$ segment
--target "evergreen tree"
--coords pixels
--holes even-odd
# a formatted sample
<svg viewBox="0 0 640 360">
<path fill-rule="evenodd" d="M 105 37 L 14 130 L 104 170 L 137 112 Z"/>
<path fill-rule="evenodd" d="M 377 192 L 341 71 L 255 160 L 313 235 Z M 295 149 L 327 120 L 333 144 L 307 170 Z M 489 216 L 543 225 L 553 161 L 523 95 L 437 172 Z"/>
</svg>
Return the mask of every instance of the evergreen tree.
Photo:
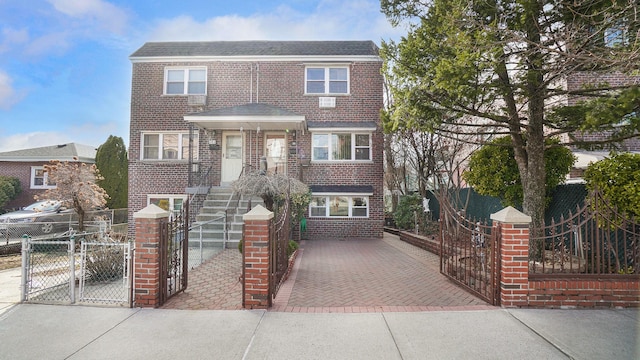
<svg viewBox="0 0 640 360">
<path fill-rule="evenodd" d="M 14 177 L 0 176 L 0 208 L 4 207 L 8 202 L 16 198 L 17 195 L 21 192 L 21 188 L 19 179 Z"/>
<path fill-rule="evenodd" d="M 543 224 L 546 187 L 545 180 L 545 149 L 559 145 L 546 145 L 546 138 L 568 136 L 570 140 L 562 144 L 588 147 L 587 137 L 575 138 L 574 134 L 607 131 L 611 142 L 619 141 L 636 136 L 640 126 L 640 100 L 637 80 L 621 85 L 597 82 L 577 89 L 564 87 L 565 80 L 577 72 L 588 71 L 592 76 L 617 74 L 623 77 L 636 77 L 640 62 L 639 19 L 640 6 L 637 1 L 592 0 L 588 1 L 558 0 L 486 0 L 480 1 L 458 0 L 381 0 L 382 10 L 394 26 L 407 22 L 408 34 L 398 42 L 383 43 L 382 54 L 397 82 L 392 92 L 394 104 L 387 128 L 394 130 L 408 127 L 421 129 L 454 139 L 460 136 L 475 135 L 479 145 L 497 136 L 509 135 L 523 190 L 523 211 L 532 217 L 533 227 L 538 228 Z M 568 98 L 581 99 L 581 103 L 569 106 L 561 101 Z"/>
<path fill-rule="evenodd" d="M 108 193 L 107 207 L 113 209 L 122 208 L 126 208 L 128 204 L 128 164 L 127 151 L 122 138 L 116 136 L 110 135 L 106 142 L 99 147 L 96 154 L 96 165 L 100 172 L 103 178 L 97 183 Z"/>
</svg>

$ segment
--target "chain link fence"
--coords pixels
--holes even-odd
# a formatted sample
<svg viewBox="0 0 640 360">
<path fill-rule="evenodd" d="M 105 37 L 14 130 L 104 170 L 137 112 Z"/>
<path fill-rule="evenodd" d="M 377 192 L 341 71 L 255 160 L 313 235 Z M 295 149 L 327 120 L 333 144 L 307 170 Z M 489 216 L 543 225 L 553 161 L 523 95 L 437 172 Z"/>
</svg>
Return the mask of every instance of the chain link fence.
<svg viewBox="0 0 640 360">
<path fill-rule="evenodd" d="M 66 236 L 73 232 L 79 232 L 78 216 L 74 213 L 62 213 L 57 214 L 31 218 L 11 219 L 5 219 L 0 222 L 0 239 L 7 245 L 13 243 L 19 243 L 24 235 L 34 239 L 40 239 L 44 240 Z M 128 217 L 127 209 L 107 209 L 109 210 L 92 211 L 85 214 L 84 228 L 83 232 L 91 233 L 103 231 L 120 227 L 126 232 L 127 215 Z"/>
<path fill-rule="evenodd" d="M 32 238 L 25 234 L 22 241 L 22 301 L 44 303 L 93 303 L 123 305 L 130 305 L 132 245 L 123 238 L 110 234 L 107 227 L 101 227 L 98 232 L 84 233 L 73 233 L 48 239 Z"/>
</svg>

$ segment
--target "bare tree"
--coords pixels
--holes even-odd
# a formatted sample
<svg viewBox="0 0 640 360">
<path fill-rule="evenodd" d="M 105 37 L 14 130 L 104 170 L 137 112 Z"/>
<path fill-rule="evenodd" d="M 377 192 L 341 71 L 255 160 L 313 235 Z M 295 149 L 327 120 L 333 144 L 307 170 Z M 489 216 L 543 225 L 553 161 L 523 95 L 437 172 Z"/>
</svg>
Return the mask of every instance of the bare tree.
<svg viewBox="0 0 640 360">
<path fill-rule="evenodd" d="M 55 188 L 47 189 L 44 194 L 35 197 L 38 200 L 48 199 L 61 201 L 62 205 L 75 210 L 78 215 L 78 222 L 79 231 L 84 231 L 84 225 L 85 217 L 87 212 L 95 209 L 104 207 L 108 198 L 107 192 L 95 183 L 103 178 L 94 164 L 89 164 L 77 162 L 61 162 L 57 160 L 52 160 L 49 164 L 44 166 L 45 171 L 47 172 L 50 183 L 55 183 Z"/>
</svg>

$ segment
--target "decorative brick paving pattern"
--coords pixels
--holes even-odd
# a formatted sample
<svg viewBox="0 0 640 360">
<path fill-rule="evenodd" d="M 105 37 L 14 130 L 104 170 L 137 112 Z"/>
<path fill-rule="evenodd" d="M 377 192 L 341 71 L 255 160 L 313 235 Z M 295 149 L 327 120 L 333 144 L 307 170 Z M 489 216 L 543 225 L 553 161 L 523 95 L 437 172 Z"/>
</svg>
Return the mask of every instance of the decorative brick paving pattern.
<svg viewBox="0 0 640 360">
<path fill-rule="evenodd" d="M 400 241 L 397 237 L 386 233 L 384 239 L 359 239 L 306 241 L 302 247 L 303 251 L 289 281 L 293 283 L 291 291 L 284 286 L 276 299 L 274 311 L 309 312 L 342 312 L 417 311 L 451 309 L 478 309 L 494 308 L 455 285 L 439 273 L 439 257 L 426 251 Z"/>
<path fill-rule="evenodd" d="M 242 254 L 236 249 L 226 249 L 221 252 L 198 267 L 189 271 L 187 289 L 183 292 L 176 295 L 165 303 L 161 308 L 168 309 L 211 310 L 233 310 L 242 309 L 242 285 L 239 280 L 242 273 Z"/>
<path fill-rule="evenodd" d="M 270 311 L 303 312 L 343 312 L 347 313 L 368 312 L 460 310 L 496 309 L 451 282 L 439 272 L 439 257 L 412 245 L 400 241 L 397 236 L 385 233 L 384 239 L 317 240 L 303 242 L 294 267 L 288 280 L 282 285 Z M 189 284 L 187 290 L 169 300 L 163 307 L 170 309 L 219 309 L 226 310 L 241 309 L 241 285 L 238 279 L 241 273 L 242 255 L 235 249 L 227 249 L 189 273 Z"/>
</svg>

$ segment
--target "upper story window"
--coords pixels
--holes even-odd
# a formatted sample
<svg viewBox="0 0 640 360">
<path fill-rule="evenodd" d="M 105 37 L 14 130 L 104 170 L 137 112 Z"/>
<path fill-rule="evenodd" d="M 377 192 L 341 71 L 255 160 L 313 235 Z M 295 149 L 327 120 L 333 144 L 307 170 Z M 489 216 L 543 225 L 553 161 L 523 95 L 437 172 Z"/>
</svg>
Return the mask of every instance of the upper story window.
<svg viewBox="0 0 640 360">
<path fill-rule="evenodd" d="M 48 177 L 48 173 L 45 171 L 43 166 L 32 166 L 31 168 L 30 189 L 46 189 L 55 188 L 56 184 L 49 181 Z"/>
<path fill-rule="evenodd" d="M 195 68 L 167 68 L 165 71 L 165 87 L 164 91 L 166 95 L 206 95 L 206 68 L 202 67 L 197 67 Z"/>
<path fill-rule="evenodd" d="M 628 38 L 627 33 L 625 28 L 621 26 L 616 26 L 609 28 L 605 29 L 604 34 L 604 40 L 605 46 L 610 47 L 624 46 L 628 44 Z"/>
<path fill-rule="evenodd" d="M 313 133 L 312 138 L 312 160 L 319 161 L 362 161 L 371 160 L 371 134 L 367 133 Z"/>
<path fill-rule="evenodd" d="M 168 132 L 166 133 L 148 133 L 142 134 L 142 160 L 185 160 L 189 159 L 189 133 Z M 193 133 L 193 160 L 198 160 L 198 155 L 199 137 L 197 133 Z"/>
<path fill-rule="evenodd" d="M 309 66 L 306 68 L 305 81 L 305 94 L 349 94 L 349 69 L 347 66 L 331 67 Z"/>
</svg>

